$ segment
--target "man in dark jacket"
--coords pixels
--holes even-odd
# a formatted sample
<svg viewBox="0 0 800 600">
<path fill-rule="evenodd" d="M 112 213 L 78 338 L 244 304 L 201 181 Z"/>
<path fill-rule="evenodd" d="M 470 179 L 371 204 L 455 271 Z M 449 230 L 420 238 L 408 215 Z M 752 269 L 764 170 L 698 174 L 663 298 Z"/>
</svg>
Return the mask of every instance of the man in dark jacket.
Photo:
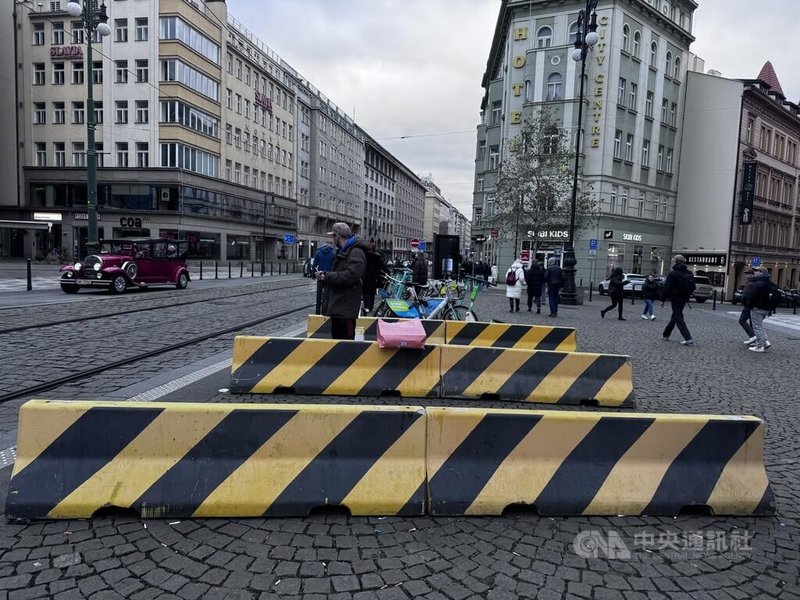
<svg viewBox="0 0 800 600">
<path fill-rule="evenodd" d="M 383 282 L 385 278 L 386 267 L 382 255 L 377 252 L 375 243 L 371 240 L 368 245 L 369 249 L 366 256 L 367 261 L 365 275 L 363 283 L 363 291 L 362 296 L 366 313 L 373 311 L 376 293 L 378 288 L 383 287 Z"/>
<path fill-rule="evenodd" d="M 318 272 L 327 272 L 331 270 L 335 256 L 335 249 L 331 243 L 325 243 L 320 246 L 316 252 L 313 261 L 313 272 L 312 276 L 315 277 Z M 322 314 L 322 310 L 324 290 L 324 283 L 317 277 L 317 288 L 315 314 Z"/>
<path fill-rule="evenodd" d="M 764 266 L 753 267 L 753 275 L 749 279 L 743 291 L 742 300 L 744 307 L 750 310 L 750 317 L 753 330 L 756 338 L 755 343 L 748 348 L 751 352 L 763 352 L 772 345 L 767 339 L 763 324 L 763 320 L 769 315 L 771 308 L 769 301 L 770 289 L 771 289 L 769 272 Z"/>
<path fill-rule="evenodd" d="M 545 276 L 545 280 L 547 284 L 547 291 L 550 310 L 549 317 L 557 317 L 559 301 L 560 299 L 559 295 L 563 282 L 563 272 L 558 263 L 558 258 L 549 258 L 548 267 Z"/>
<path fill-rule="evenodd" d="M 688 346 L 693 346 L 693 340 L 684 319 L 683 311 L 695 288 L 694 278 L 692 273 L 688 271 L 683 254 L 674 256 L 674 266 L 667 276 L 663 291 L 663 298 L 670 301 L 672 309 L 672 316 L 663 332 L 663 340 L 668 341 L 673 329 L 677 327 L 684 339 L 681 344 Z"/>
<path fill-rule="evenodd" d="M 412 264 L 412 282 L 414 283 L 415 291 L 418 295 L 423 286 L 427 285 L 428 279 L 428 266 L 423 252 L 418 252 L 416 257 Z"/>
<path fill-rule="evenodd" d="M 533 259 L 530 268 L 525 272 L 525 276 L 527 288 L 527 304 L 528 312 L 531 312 L 534 301 L 537 307 L 537 314 L 541 314 L 541 302 L 542 288 L 545 278 L 545 272 L 538 260 Z"/>
<path fill-rule="evenodd" d="M 363 279 L 366 271 L 366 256 L 368 249 L 367 243 L 362 239 L 352 234 L 350 228 L 346 223 L 335 223 L 329 235 L 333 235 L 333 242 L 337 249 L 331 272 L 318 272 L 317 279 L 326 284 L 326 295 L 322 313 L 331 318 L 332 339 L 354 339 L 356 320 L 359 314 L 362 298 Z"/>
<path fill-rule="evenodd" d="M 601 318 L 604 318 L 606 313 L 617 307 L 618 311 L 618 320 L 625 320 L 623 316 L 623 309 L 624 287 L 629 281 L 624 277 L 624 273 L 621 267 L 616 267 L 612 272 L 609 282 L 609 295 L 612 301 L 611 305 L 601 310 Z"/>
</svg>

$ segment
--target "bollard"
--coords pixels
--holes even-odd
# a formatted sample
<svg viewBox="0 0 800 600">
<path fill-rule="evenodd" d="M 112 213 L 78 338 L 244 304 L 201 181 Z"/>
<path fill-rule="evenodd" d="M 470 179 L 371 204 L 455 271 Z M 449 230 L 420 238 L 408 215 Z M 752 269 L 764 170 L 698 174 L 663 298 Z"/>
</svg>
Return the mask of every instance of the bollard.
<svg viewBox="0 0 800 600">
<path fill-rule="evenodd" d="M 579 287 L 583 288 L 583 282 L 582 277 L 579 281 Z"/>
<path fill-rule="evenodd" d="M 282 273 L 282 264 L 279 260 L 278 267 L 279 265 L 279 275 L 283 274 Z"/>
<path fill-rule="evenodd" d="M 251 262 L 251 268 L 250 270 L 251 274 L 251 278 L 254 277 L 254 262 Z"/>
<path fill-rule="evenodd" d="M 243 263 L 244 262 L 240 261 L 240 278 L 244 277 L 243 276 Z"/>
<path fill-rule="evenodd" d="M 274 267 L 273 263 L 271 261 L 270 263 L 270 275 L 271 277 L 274 273 L 273 269 Z"/>
<path fill-rule="evenodd" d="M 724 304 L 725 300 L 725 290 L 722 290 L 721 295 L 720 303 L 721 305 Z"/>
<path fill-rule="evenodd" d="M 712 301 L 712 310 L 716 310 L 717 298 L 717 289 L 713 290 Z"/>
<path fill-rule="evenodd" d="M 203 280 L 203 263 L 201 260 L 200 265 L 200 274 L 199 279 L 202 280 Z"/>
<path fill-rule="evenodd" d="M 796 297 L 793 304 L 793 315 L 795 315 L 797 314 L 797 310 L 798 300 Z"/>
<path fill-rule="evenodd" d="M 214 264 L 214 274 L 215 272 L 214 279 L 217 280 L 218 278 L 218 263 L 215 259 Z"/>
<path fill-rule="evenodd" d="M 231 263 L 229 259 L 228 264 L 228 279 L 232 278 L 231 277 Z"/>
<path fill-rule="evenodd" d="M 589 302 L 592 302 L 593 290 L 593 282 L 590 281 L 589 288 Z"/>
<path fill-rule="evenodd" d="M 32 279 L 31 262 L 31 258 L 27 258 L 27 291 L 32 291 Z"/>
</svg>

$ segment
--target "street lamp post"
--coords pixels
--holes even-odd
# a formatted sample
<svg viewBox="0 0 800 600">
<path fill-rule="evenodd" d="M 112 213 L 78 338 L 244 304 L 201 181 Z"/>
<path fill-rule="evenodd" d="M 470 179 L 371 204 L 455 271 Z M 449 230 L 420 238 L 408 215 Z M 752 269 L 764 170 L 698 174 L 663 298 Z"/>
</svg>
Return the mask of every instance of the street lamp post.
<svg viewBox="0 0 800 600">
<path fill-rule="evenodd" d="M 108 36 L 111 32 L 111 27 L 107 24 L 108 18 L 104 2 L 98 8 L 92 0 L 84 0 L 84 6 L 73 0 L 66 4 L 67 13 L 74 18 L 81 17 L 87 34 L 87 52 L 85 64 L 85 74 L 87 82 L 86 122 L 87 126 L 87 200 L 88 234 L 87 245 L 88 255 L 96 252 L 98 241 L 97 214 L 97 156 L 95 140 L 95 132 L 96 128 L 93 89 L 93 61 L 92 44 L 95 31 L 102 37 Z"/>
<path fill-rule="evenodd" d="M 571 56 L 574 61 L 581 63 L 579 90 L 578 115 L 575 148 L 575 159 L 571 203 L 569 235 L 563 261 L 564 280 L 561 293 L 561 302 L 568 305 L 578 304 L 575 279 L 577 261 L 575 257 L 574 239 L 577 204 L 579 166 L 581 147 L 582 120 L 584 97 L 584 86 L 586 59 L 589 49 L 598 42 L 596 6 L 598 0 L 586 0 L 586 7 L 580 11 L 578 19 L 576 38 Z"/>
</svg>

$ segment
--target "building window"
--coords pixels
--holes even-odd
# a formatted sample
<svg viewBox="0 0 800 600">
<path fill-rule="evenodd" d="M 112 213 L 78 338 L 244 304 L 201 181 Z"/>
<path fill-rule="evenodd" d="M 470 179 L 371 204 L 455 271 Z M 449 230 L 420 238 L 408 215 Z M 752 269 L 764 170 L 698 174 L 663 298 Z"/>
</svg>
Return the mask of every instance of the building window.
<svg viewBox="0 0 800 600">
<path fill-rule="evenodd" d="M 232 161 L 230 160 L 226 160 L 225 169 L 225 178 L 226 180 L 231 181 L 232 173 Z"/>
<path fill-rule="evenodd" d="M 233 104 L 233 94 L 231 89 L 226 89 L 226 105 L 227 109 L 232 110 Z"/>
<path fill-rule="evenodd" d="M 561 74 L 557 73 L 553 73 L 548 77 L 547 88 L 547 101 L 557 101 L 563 99 L 563 80 Z"/>
<path fill-rule="evenodd" d="M 621 191 L 620 202 L 621 215 L 627 216 L 628 210 L 628 198 L 629 188 L 623 187 Z"/>
<path fill-rule="evenodd" d="M 95 101 L 94 106 L 95 104 L 94 113 L 94 120 L 95 124 L 102 124 L 104 121 L 103 101 Z"/>
<path fill-rule="evenodd" d="M 760 150 L 765 152 L 769 152 L 771 148 L 771 143 L 772 131 L 768 127 L 762 126 L 761 129 L 760 145 L 759 146 Z"/>
<path fill-rule="evenodd" d="M 231 124 L 227 124 L 226 127 L 226 142 L 228 145 L 232 145 L 233 129 Z"/>
<path fill-rule="evenodd" d="M 631 110 L 636 110 L 638 86 L 632 82 L 630 86 L 628 108 Z"/>
<path fill-rule="evenodd" d="M 618 208 L 617 203 L 617 199 L 618 187 L 615 185 L 611 187 L 611 191 L 609 197 L 609 211 L 611 214 L 615 214 Z"/>
<path fill-rule="evenodd" d="M 63 62 L 53 62 L 52 65 L 52 83 L 55 85 L 63 85 L 65 81 L 65 66 Z"/>
<path fill-rule="evenodd" d="M 128 101 L 115 101 L 116 117 L 115 122 L 119 124 L 123 124 L 128 123 Z"/>
<path fill-rule="evenodd" d="M 641 158 L 642 168 L 649 168 L 649 160 L 650 140 L 644 139 L 642 145 L 642 153 Z"/>
<path fill-rule="evenodd" d="M 128 23 L 127 19 L 114 19 L 115 29 L 115 42 L 128 42 Z"/>
<path fill-rule="evenodd" d="M 673 149 L 667 149 L 666 160 L 666 172 L 668 173 L 672 173 L 673 153 Z"/>
<path fill-rule="evenodd" d="M 235 105 L 235 109 L 237 114 L 241 114 L 242 112 L 242 96 L 238 94 L 236 94 L 235 99 L 236 100 Z"/>
<path fill-rule="evenodd" d="M 502 108 L 502 104 L 501 101 L 493 101 L 491 109 L 491 120 L 490 125 L 500 125 Z"/>
<path fill-rule="evenodd" d="M 630 29 L 627 23 L 623 25 L 622 42 L 622 50 L 627 53 L 628 53 L 630 49 L 629 47 Z"/>
<path fill-rule="evenodd" d="M 33 63 L 33 85 L 45 85 L 45 63 Z"/>
<path fill-rule="evenodd" d="M 136 142 L 136 166 L 139 168 L 145 168 L 149 167 L 149 144 L 146 142 Z"/>
<path fill-rule="evenodd" d="M 618 85 L 618 94 L 617 101 L 618 105 L 624 106 L 626 99 L 626 91 L 627 83 L 625 78 L 620 77 Z"/>
<path fill-rule="evenodd" d="M 148 41 L 149 33 L 148 19 L 146 18 L 135 18 L 135 41 Z"/>
<path fill-rule="evenodd" d="M 54 124 L 65 124 L 65 102 L 54 102 L 53 107 L 54 107 L 53 120 Z"/>
<path fill-rule="evenodd" d="M 665 68 L 664 75 L 668 78 L 672 73 L 672 53 L 668 50 L 666 54 L 665 64 Z"/>
<path fill-rule="evenodd" d="M 63 22 L 52 22 L 52 45 L 64 45 L 65 34 Z"/>
<path fill-rule="evenodd" d="M 633 40 L 632 53 L 634 57 L 639 58 L 640 54 L 641 35 L 639 31 L 634 32 Z"/>
<path fill-rule="evenodd" d="M 680 57 L 676 57 L 674 63 L 674 72 L 673 76 L 675 80 L 680 80 L 681 70 L 681 62 Z"/>
<path fill-rule="evenodd" d="M 667 123 L 668 105 L 669 104 L 667 99 L 662 99 L 661 120 L 661 122 L 665 124 Z"/>
<path fill-rule="evenodd" d="M 676 126 L 677 112 L 677 104 L 673 102 L 673 103 L 670 104 L 670 125 L 675 126 Z"/>
<path fill-rule="evenodd" d="M 633 144 L 634 136 L 631 134 L 627 134 L 625 148 L 625 160 L 629 162 L 633 162 Z"/>
<path fill-rule="evenodd" d="M 85 43 L 85 31 L 83 23 L 80 21 L 76 21 L 71 23 L 71 33 L 72 43 L 81 45 Z"/>
<path fill-rule="evenodd" d="M 72 124 L 85 124 L 85 113 L 84 104 L 83 100 L 78 102 L 72 102 Z"/>
<path fill-rule="evenodd" d="M 84 64 L 82 61 L 72 62 L 72 69 L 71 80 L 72 84 L 84 84 Z"/>
<path fill-rule="evenodd" d="M 92 78 L 94 84 L 103 84 L 103 65 L 102 61 L 94 61 L 92 67 Z"/>
<path fill-rule="evenodd" d="M 116 151 L 117 167 L 124 168 L 129 167 L 128 148 L 128 142 L 116 142 Z"/>
<path fill-rule="evenodd" d="M 547 26 L 540 28 L 537 33 L 537 48 L 547 48 L 551 46 L 552 40 L 552 29 Z"/>
<path fill-rule="evenodd" d="M 46 124 L 46 103 L 42 102 L 34 103 L 34 124 Z"/>
<path fill-rule="evenodd" d="M 62 142 L 54 142 L 54 165 L 57 167 L 66 167 L 65 152 L 65 144 Z"/>
<path fill-rule="evenodd" d="M 34 158 L 36 166 L 41 167 L 47 166 L 46 149 L 46 143 L 42 142 L 38 142 L 34 144 L 35 155 Z"/>
<path fill-rule="evenodd" d="M 136 59 L 136 82 L 138 83 L 149 82 L 149 63 L 148 59 Z"/>
<path fill-rule="evenodd" d="M 115 63 L 115 75 L 116 73 L 115 82 L 118 83 L 128 83 L 128 64 L 127 60 L 116 60 Z"/>
<path fill-rule="evenodd" d="M 496 170 L 499 165 L 499 146 L 494 145 L 489 147 L 489 170 Z"/>
<path fill-rule="evenodd" d="M 32 45 L 37 46 L 41 46 L 45 44 L 45 38 L 44 23 L 34 23 L 32 27 Z"/>
<path fill-rule="evenodd" d="M 656 167 L 657 171 L 663 171 L 663 163 L 664 151 L 665 147 L 663 145 L 659 145 L 658 149 L 657 158 L 657 162 Z"/>
<path fill-rule="evenodd" d="M 234 135 L 234 146 L 237 148 L 241 148 L 241 133 L 242 133 L 240 128 L 235 128 Z"/>
<path fill-rule="evenodd" d="M 746 143 L 753 145 L 753 140 L 755 120 L 754 118 L 750 117 L 747 121 L 746 131 L 745 138 Z"/>
<path fill-rule="evenodd" d="M 616 159 L 622 159 L 622 130 L 616 130 L 614 140 L 614 152 L 613 157 Z"/>
<path fill-rule="evenodd" d="M 578 26 L 577 22 L 570 23 L 569 30 L 568 42 L 572 47 L 578 40 Z"/>
<path fill-rule="evenodd" d="M 96 152 L 96 164 L 98 168 L 104 167 L 104 148 L 103 143 L 99 142 L 95 144 Z"/>
<path fill-rule="evenodd" d="M 655 69 L 657 69 L 657 57 L 658 47 L 657 42 L 653 41 L 650 48 L 650 66 Z"/>
<path fill-rule="evenodd" d="M 84 148 L 84 144 L 82 143 L 72 143 L 72 165 L 75 167 L 86 167 L 86 156 Z"/>
<path fill-rule="evenodd" d="M 485 158 L 486 144 L 486 140 L 481 140 L 478 145 L 477 160 L 482 160 Z"/>
<path fill-rule="evenodd" d="M 644 211 L 646 199 L 645 192 L 640 192 L 640 194 L 637 206 L 637 216 L 641 218 L 644 217 Z"/>
<path fill-rule="evenodd" d="M 136 119 L 136 123 L 141 124 L 145 124 L 149 122 L 149 104 L 147 100 L 135 100 Z"/>
</svg>

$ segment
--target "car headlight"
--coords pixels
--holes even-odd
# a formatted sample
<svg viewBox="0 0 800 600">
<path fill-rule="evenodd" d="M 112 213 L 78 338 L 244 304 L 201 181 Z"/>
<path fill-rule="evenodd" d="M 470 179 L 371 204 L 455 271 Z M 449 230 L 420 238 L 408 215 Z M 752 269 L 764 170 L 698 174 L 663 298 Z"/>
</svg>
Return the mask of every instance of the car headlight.
<svg viewBox="0 0 800 600">
<path fill-rule="evenodd" d="M 75 270 L 79 271 L 82 269 L 82 265 L 80 262 L 76 262 L 74 266 Z"/>
<path fill-rule="evenodd" d="M 95 271 L 100 271 L 102 264 L 98 262 L 99 263 L 95 263 L 93 268 L 94 268 Z"/>
</svg>

